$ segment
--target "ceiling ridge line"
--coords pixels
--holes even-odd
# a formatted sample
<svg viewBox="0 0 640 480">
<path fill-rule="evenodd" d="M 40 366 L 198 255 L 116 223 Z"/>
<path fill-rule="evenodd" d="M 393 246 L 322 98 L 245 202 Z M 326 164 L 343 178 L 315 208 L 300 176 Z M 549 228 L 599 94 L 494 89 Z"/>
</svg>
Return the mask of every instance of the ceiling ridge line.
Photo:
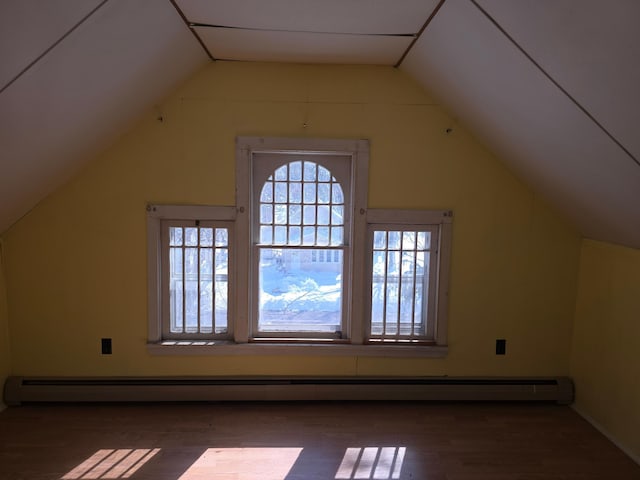
<svg viewBox="0 0 640 480">
<path fill-rule="evenodd" d="M 5 85 L 0 90 L 0 95 L 7 89 L 29 70 L 64 40 L 87 20 L 96 12 L 106 4 L 110 0 L 103 0 L 81 19 L 70 29 L 33 60 Z"/>
<path fill-rule="evenodd" d="M 204 28 L 214 28 L 251 31 L 264 32 L 291 33 L 304 33 L 324 35 L 339 35 L 362 36 L 396 37 L 415 37 L 417 33 L 364 33 L 342 32 L 321 31 L 305 30 L 275 29 L 250 27 L 233 26 L 227 25 L 210 24 L 194 22 L 188 22 L 189 27 Z"/>
<path fill-rule="evenodd" d="M 499 31 L 558 89 L 580 110 L 612 141 L 622 150 L 625 152 L 628 157 L 640 168 L 640 161 L 611 133 L 579 102 L 557 81 L 504 29 L 484 8 L 478 4 L 477 0 L 469 0 Z"/>
<path fill-rule="evenodd" d="M 394 66 L 394 68 L 399 68 L 405 58 L 424 32 L 428 26 L 434 18 L 445 2 L 447 0 L 441 0 L 438 4 L 434 9 L 418 32 L 414 37 L 413 41 L 408 46 Z"/>
<path fill-rule="evenodd" d="M 209 50 L 201 38 L 197 33 L 192 27 L 192 24 L 186 17 L 179 6 L 177 5 L 176 0 L 169 0 L 172 5 L 181 18 L 184 23 L 203 49 L 208 57 L 213 61 L 217 61 L 217 58 L 213 56 L 213 54 Z"/>
</svg>

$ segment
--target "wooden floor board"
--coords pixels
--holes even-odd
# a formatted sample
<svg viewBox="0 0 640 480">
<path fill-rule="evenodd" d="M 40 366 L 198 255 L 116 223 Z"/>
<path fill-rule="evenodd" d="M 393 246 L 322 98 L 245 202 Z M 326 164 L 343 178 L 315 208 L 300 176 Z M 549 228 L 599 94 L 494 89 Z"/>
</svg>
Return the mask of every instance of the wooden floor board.
<svg viewBox="0 0 640 480">
<path fill-rule="evenodd" d="M 129 478 L 133 480 L 331 480 L 356 479 L 443 480 L 596 480 L 604 479 L 640 480 L 640 468 L 570 408 L 550 404 L 432 403 L 407 402 L 385 403 L 282 403 L 143 404 L 105 405 L 46 405 L 14 407 L 0 413 L 0 480 L 80 480 L 96 478 Z"/>
</svg>

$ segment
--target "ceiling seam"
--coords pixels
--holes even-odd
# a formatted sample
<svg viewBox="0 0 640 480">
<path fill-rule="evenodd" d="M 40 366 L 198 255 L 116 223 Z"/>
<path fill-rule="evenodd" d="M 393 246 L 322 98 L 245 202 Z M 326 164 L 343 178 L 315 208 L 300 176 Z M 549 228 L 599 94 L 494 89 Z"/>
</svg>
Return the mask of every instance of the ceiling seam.
<svg viewBox="0 0 640 480">
<path fill-rule="evenodd" d="M 215 62 L 217 59 L 214 57 L 205 44 L 202 39 L 192 27 L 197 26 L 197 25 L 189 21 L 178 5 L 177 6 L 176 0 L 169 0 L 172 5 L 181 18 L 184 23 L 203 49 L 208 57 Z"/>
<path fill-rule="evenodd" d="M 70 29 L 24 68 L 19 73 L 0 89 L 0 95 L 20 78 L 65 39 L 78 28 L 95 13 L 106 4 L 110 0 L 102 0 L 100 4 L 99 4 L 81 19 Z"/>
<path fill-rule="evenodd" d="M 414 37 L 414 38 L 394 66 L 394 68 L 399 68 L 405 58 L 424 32 L 428 26 L 434 18 L 445 2 L 447 0 L 441 0 L 438 4 L 434 9 L 421 28 Z"/>
<path fill-rule="evenodd" d="M 323 35 L 334 35 L 357 36 L 388 37 L 415 37 L 416 34 L 412 33 L 365 33 L 343 32 L 322 31 L 304 30 L 276 29 L 263 28 L 247 27 L 224 25 L 189 22 L 189 27 L 225 29 L 263 32 L 286 33 L 305 33 Z"/>
<path fill-rule="evenodd" d="M 640 161 L 611 133 L 583 106 L 530 55 L 489 13 L 478 4 L 477 0 L 469 0 L 499 31 L 558 89 L 580 110 L 612 141 L 640 168 Z"/>
</svg>

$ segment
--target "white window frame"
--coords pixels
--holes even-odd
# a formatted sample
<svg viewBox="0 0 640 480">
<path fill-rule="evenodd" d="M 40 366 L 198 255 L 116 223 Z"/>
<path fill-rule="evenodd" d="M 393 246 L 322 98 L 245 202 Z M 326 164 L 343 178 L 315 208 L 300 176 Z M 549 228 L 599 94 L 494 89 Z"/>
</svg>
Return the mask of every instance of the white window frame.
<svg viewBox="0 0 640 480">
<path fill-rule="evenodd" d="M 253 215 L 258 213 L 253 211 L 255 189 L 259 189 L 262 185 L 254 185 L 254 163 L 262 156 L 282 155 L 283 159 L 290 155 L 350 157 L 350 175 L 348 188 L 350 199 L 350 222 L 345 227 L 345 241 L 343 257 L 345 275 L 343 279 L 343 322 L 344 330 L 340 339 L 322 338 L 318 336 L 312 339 L 325 343 L 346 340 L 353 344 L 362 344 L 362 302 L 353 302 L 354 292 L 362 291 L 362 275 L 364 259 L 359 255 L 352 255 L 352 245 L 364 245 L 366 234 L 366 215 L 369 149 L 368 140 L 284 138 L 238 137 L 236 156 L 236 201 L 238 208 L 236 232 L 238 258 L 236 279 L 239 292 L 246 291 L 246 297 L 238 298 L 235 337 L 237 343 L 269 341 L 274 339 L 258 335 L 255 331 L 256 326 L 257 298 L 257 285 L 254 271 L 256 235 Z M 294 341 L 295 337 L 288 339 Z"/>
<path fill-rule="evenodd" d="M 373 280 L 373 230 L 418 230 L 431 232 L 430 264 L 429 273 L 427 280 L 428 304 L 426 335 L 408 339 L 399 339 L 397 343 L 411 342 L 424 343 L 438 346 L 447 345 L 447 328 L 451 243 L 453 213 L 448 210 L 408 210 L 386 209 L 369 209 L 367 213 L 367 224 L 368 228 L 367 243 L 367 258 L 366 269 L 367 273 L 366 306 L 367 318 L 365 336 L 366 341 L 376 343 L 380 341 L 371 339 L 371 312 Z M 386 339 L 381 343 L 394 343 L 392 339 Z"/>
<path fill-rule="evenodd" d="M 189 344 L 212 343 L 230 340 L 233 335 L 235 296 L 234 290 L 235 286 L 233 265 L 235 244 L 234 237 L 235 207 L 180 205 L 162 205 L 148 204 L 147 209 L 147 241 L 148 299 L 148 340 L 150 344 L 163 344 L 168 345 L 180 343 Z M 228 317 L 228 334 L 193 334 L 189 333 L 179 334 L 169 334 L 169 299 L 167 293 L 168 265 L 167 254 L 169 246 L 167 235 L 168 229 L 173 221 L 182 224 L 188 221 L 198 222 L 229 228 L 229 242 Z"/>
<path fill-rule="evenodd" d="M 369 145 L 367 140 L 287 138 L 237 137 L 236 142 L 236 206 L 147 205 L 148 295 L 148 352 L 156 355 L 290 355 L 380 356 L 403 357 L 444 357 L 447 353 L 447 323 L 452 221 L 452 214 L 449 210 L 420 211 L 385 209 L 367 209 Z M 292 153 L 327 155 L 349 155 L 351 159 L 351 233 L 344 239 L 348 241 L 344 262 L 348 262 L 349 278 L 342 278 L 349 288 L 344 300 L 346 318 L 343 338 L 312 342 L 307 339 L 272 339 L 255 337 L 252 332 L 252 306 L 256 287 L 251 285 L 252 225 L 251 190 L 253 185 L 251 162 L 253 154 Z M 228 318 L 230 335 L 228 339 L 206 338 L 163 339 L 162 254 L 162 220 L 193 220 L 229 222 L 233 230 L 229 237 L 235 239 L 229 246 L 229 305 Z M 368 342 L 371 283 L 371 264 L 372 250 L 367 233 L 369 226 L 377 224 L 431 226 L 438 231 L 436 314 L 434 318 L 434 341 L 429 344 Z"/>
</svg>

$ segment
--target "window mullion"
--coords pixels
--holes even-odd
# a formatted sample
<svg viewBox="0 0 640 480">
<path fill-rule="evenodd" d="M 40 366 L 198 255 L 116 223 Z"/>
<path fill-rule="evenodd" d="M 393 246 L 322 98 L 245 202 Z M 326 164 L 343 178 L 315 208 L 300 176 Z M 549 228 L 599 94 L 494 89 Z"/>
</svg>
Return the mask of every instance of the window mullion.
<svg viewBox="0 0 640 480">
<path fill-rule="evenodd" d="M 186 240 L 185 236 L 186 234 L 186 229 L 183 229 L 183 240 L 181 248 L 182 254 L 181 264 L 182 274 L 182 317 L 181 334 L 186 332 L 186 283 Z"/>
<path fill-rule="evenodd" d="M 403 287 L 402 262 L 402 256 L 404 252 L 402 245 L 403 238 L 401 234 L 400 236 L 400 247 L 398 251 L 398 272 L 396 308 L 396 339 L 400 338 L 401 334 L 401 303 Z"/>
<path fill-rule="evenodd" d="M 387 314 L 388 292 L 388 285 L 389 265 L 390 253 L 388 247 L 388 241 L 389 239 L 388 232 L 385 232 L 385 245 L 387 246 L 385 249 L 385 266 L 383 286 L 384 287 L 382 315 L 382 339 L 386 338 L 387 328 Z"/>
<path fill-rule="evenodd" d="M 415 232 L 414 235 L 414 248 L 412 253 L 413 257 L 412 266 L 412 277 L 413 275 L 412 283 L 414 292 L 418 291 L 417 290 L 417 258 L 418 236 L 418 232 Z M 412 338 L 415 334 L 415 292 L 411 303 L 411 334 Z"/>
<path fill-rule="evenodd" d="M 200 228 L 197 228 L 197 239 L 198 243 L 197 248 L 197 269 L 196 267 L 197 275 L 196 273 L 197 282 L 197 333 L 201 333 L 201 306 L 200 301 L 201 297 L 200 286 L 201 282 L 200 271 L 201 260 L 200 233 Z"/>
<path fill-rule="evenodd" d="M 213 234 L 212 241 L 211 256 L 212 254 L 211 269 L 212 269 L 211 273 L 212 279 L 211 287 L 212 291 L 211 298 L 211 314 L 212 334 L 216 334 L 216 326 L 217 320 L 216 315 L 217 281 L 217 258 L 218 249 L 216 245 L 217 233 L 218 228 L 214 228 L 212 234 Z M 227 255 L 227 262 L 229 262 L 229 258 Z M 229 318 L 226 319 L 229 321 Z M 227 269 L 229 268 L 227 265 Z"/>
</svg>

